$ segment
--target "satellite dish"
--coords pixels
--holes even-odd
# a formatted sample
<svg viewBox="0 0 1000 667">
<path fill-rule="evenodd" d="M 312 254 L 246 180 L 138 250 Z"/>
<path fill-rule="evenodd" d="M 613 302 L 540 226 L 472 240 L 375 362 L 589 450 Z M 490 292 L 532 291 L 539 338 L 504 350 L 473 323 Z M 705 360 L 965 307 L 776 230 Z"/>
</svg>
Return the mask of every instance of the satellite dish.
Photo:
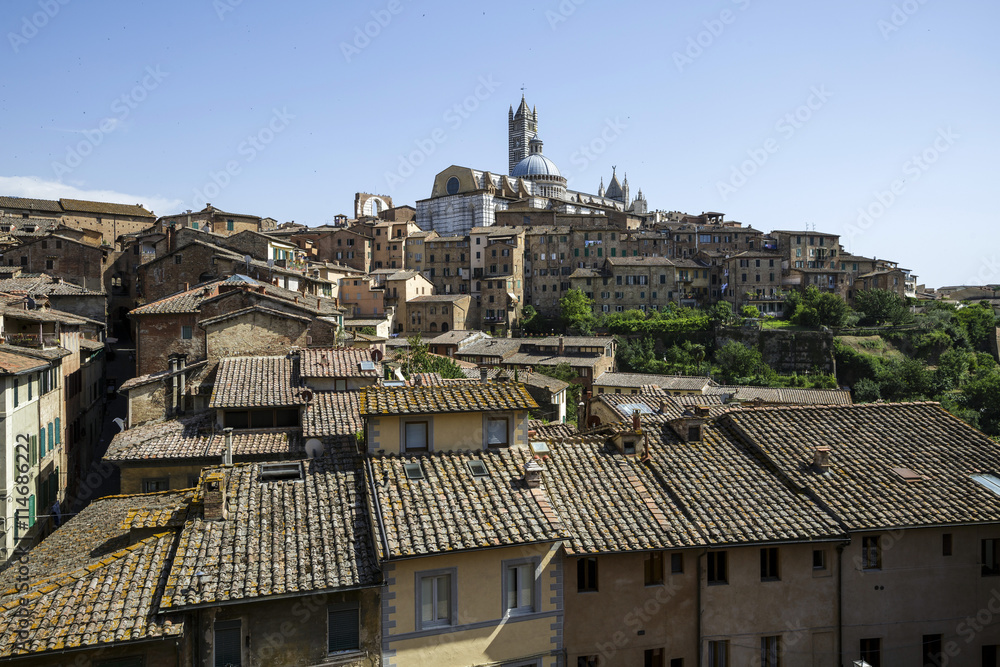
<svg viewBox="0 0 1000 667">
<path fill-rule="evenodd" d="M 125 422 L 121 417 L 117 417 L 112 420 L 119 428 L 119 432 L 126 430 L 125 426 Z"/>
<path fill-rule="evenodd" d="M 324 452 L 324 447 L 322 441 L 315 438 L 308 439 L 305 444 L 305 450 L 307 457 L 312 459 L 321 457 Z"/>
<path fill-rule="evenodd" d="M 311 401 L 313 397 L 313 393 L 311 389 L 305 388 L 300 393 L 301 396 L 307 403 Z"/>
<path fill-rule="evenodd" d="M 373 362 L 377 363 L 381 361 L 383 357 L 382 351 L 378 349 L 372 349 L 371 354 L 371 358 Z"/>
</svg>

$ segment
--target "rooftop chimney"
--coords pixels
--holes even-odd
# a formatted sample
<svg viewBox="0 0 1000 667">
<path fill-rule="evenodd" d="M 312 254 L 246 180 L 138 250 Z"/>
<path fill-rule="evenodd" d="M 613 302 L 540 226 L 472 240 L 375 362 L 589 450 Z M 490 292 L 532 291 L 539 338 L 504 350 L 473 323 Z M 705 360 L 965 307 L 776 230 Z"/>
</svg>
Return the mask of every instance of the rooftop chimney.
<svg viewBox="0 0 1000 667">
<path fill-rule="evenodd" d="M 564 337 L 560 335 L 558 341 L 558 355 L 563 357 L 565 350 L 565 346 Z"/>
<path fill-rule="evenodd" d="M 533 459 L 529 459 L 524 466 L 524 483 L 527 488 L 539 488 L 541 483 L 541 478 L 543 470 L 542 466 Z"/>
<path fill-rule="evenodd" d="M 481 383 L 488 383 L 488 377 L 489 369 L 485 367 L 480 367 L 480 379 Z"/>
<path fill-rule="evenodd" d="M 828 446 L 816 446 L 814 452 L 814 467 L 821 472 L 828 472 L 831 464 L 831 456 L 832 448 Z"/>
<path fill-rule="evenodd" d="M 661 400 L 659 407 L 659 414 L 666 414 L 668 411 L 670 406 L 669 402 L 665 400 Z"/>
<path fill-rule="evenodd" d="M 224 471 L 217 470 L 207 475 L 203 478 L 202 494 L 203 498 L 203 515 L 205 520 L 210 521 L 224 520 L 228 518 L 228 502 L 226 490 L 226 475 Z"/>
<path fill-rule="evenodd" d="M 641 426 L 640 419 L 640 412 L 638 409 L 634 409 L 632 415 L 632 430 L 638 432 Z"/>
<path fill-rule="evenodd" d="M 710 408 L 707 406 L 697 405 L 699 406 L 695 406 L 694 411 L 696 416 L 701 418 L 705 418 L 709 417 L 710 413 Z"/>
<path fill-rule="evenodd" d="M 226 427 L 224 430 L 224 442 L 223 465 L 226 466 L 233 466 L 233 461 L 232 447 L 233 445 L 233 427 Z"/>
</svg>

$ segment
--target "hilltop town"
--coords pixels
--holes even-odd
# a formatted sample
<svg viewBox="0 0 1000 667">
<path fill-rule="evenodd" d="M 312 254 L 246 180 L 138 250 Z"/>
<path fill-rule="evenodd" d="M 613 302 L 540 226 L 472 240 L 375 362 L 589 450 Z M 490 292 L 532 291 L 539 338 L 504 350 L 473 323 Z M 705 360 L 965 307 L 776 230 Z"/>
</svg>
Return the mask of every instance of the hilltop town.
<svg viewBox="0 0 1000 667">
<path fill-rule="evenodd" d="M 387 195 L 358 192 L 351 211 L 317 227 L 215 207 L 159 216 L 142 205 L 0 196 L 0 386 L 4 427 L 0 563 L 0 658 L 35 665 L 504 665 L 508 666 L 685 665 L 997 665 L 1000 648 L 1000 452 L 996 395 L 998 285 L 925 286 L 897 259 L 850 254 L 838 235 L 805 226 L 764 230 L 715 212 L 687 213 L 653 208 L 617 167 L 589 193 L 571 189 L 539 137 L 539 113 L 523 99 L 508 114 L 508 166 L 499 172 L 453 165 L 435 175 L 428 198 L 402 205 Z"/>
</svg>

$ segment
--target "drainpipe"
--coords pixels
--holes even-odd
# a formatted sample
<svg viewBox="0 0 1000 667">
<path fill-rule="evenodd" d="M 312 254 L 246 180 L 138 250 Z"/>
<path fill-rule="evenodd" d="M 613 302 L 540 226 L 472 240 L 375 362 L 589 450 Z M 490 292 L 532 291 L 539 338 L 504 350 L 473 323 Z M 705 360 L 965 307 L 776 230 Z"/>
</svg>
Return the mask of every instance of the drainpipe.
<svg viewBox="0 0 1000 667">
<path fill-rule="evenodd" d="M 837 634 L 836 641 L 837 643 L 838 665 L 843 664 L 844 655 L 843 650 L 843 619 L 842 615 L 843 607 L 843 595 L 842 591 L 843 573 L 843 551 L 849 545 L 848 541 L 837 545 L 836 551 L 837 555 L 837 589 L 836 593 L 837 601 Z"/>
<path fill-rule="evenodd" d="M 703 571 L 702 562 L 702 558 L 707 556 L 707 549 L 703 549 L 696 559 L 697 564 L 696 573 L 697 577 L 696 586 L 697 593 L 696 600 L 697 611 L 696 622 L 697 650 L 697 665 L 702 665 L 704 660 L 702 622 L 703 607 L 702 592 L 702 575 Z"/>
</svg>

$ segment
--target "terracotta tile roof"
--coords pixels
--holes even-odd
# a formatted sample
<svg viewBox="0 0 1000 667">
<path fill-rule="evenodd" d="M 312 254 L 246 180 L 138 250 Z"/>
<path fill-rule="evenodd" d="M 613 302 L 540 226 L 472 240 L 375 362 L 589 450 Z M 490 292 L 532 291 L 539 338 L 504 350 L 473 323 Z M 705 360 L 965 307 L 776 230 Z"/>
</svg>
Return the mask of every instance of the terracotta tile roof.
<svg viewBox="0 0 1000 667">
<path fill-rule="evenodd" d="M 536 373 L 519 370 L 515 373 L 515 369 L 503 368 L 487 368 L 487 379 L 494 380 L 499 376 L 505 377 L 510 380 L 516 380 L 526 385 L 548 389 L 551 393 L 557 393 L 569 386 L 569 383 L 548 376 L 541 373 Z M 461 369 L 469 380 L 481 380 L 480 371 L 483 369 L 476 367 Z"/>
<path fill-rule="evenodd" d="M 121 384 L 118 388 L 118 392 L 126 392 L 134 388 L 172 377 L 179 374 L 199 369 L 208 363 L 207 360 L 198 362 L 188 365 L 183 369 L 173 371 L 167 370 L 135 377 L 128 380 Z"/>
<path fill-rule="evenodd" d="M 730 400 L 743 401 L 751 401 L 758 400 L 768 403 L 807 405 L 848 405 L 852 403 L 850 391 L 837 389 L 777 388 L 749 386 L 737 386 L 723 385 L 722 389 L 731 395 Z"/>
<path fill-rule="evenodd" d="M 58 201 L 28 198 L 4 196 L 0 196 L 0 207 L 18 209 L 27 209 L 35 211 L 41 211 L 59 213 L 63 213 Z"/>
<path fill-rule="evenodd" d="M 230 357 L 220 360 L 212 395 L 209 404 L 209 408 L 268 407 L 285 407 L 303 405 L 307 402 L 302 394 L 303 387 L 299 376 L 298 363 L 296 359 L 283 356 Z"/>
<path fill-rule="evenodd" d="M 655 384 L 669 391 L 701 391 L 707 387 L 718 385 L 709 378 L 701 376 L 653 375 L 649 374 L 614 372 L 606 372 L 595 378 L 593 384 L 597 386 L 604 386 L 628 388 L 639 388 L 647 384 Z"/>
<path fill-rule="evenodd" d="M 228 519 L 205 521 L 199 504 L 195 504 L 179 539 L 162 602 L 163 609 L 259 598 L 275 595 L 308 593 L 341 588 L 377 585 L 381 579 L 373 551 L 365 498 L 363 463 L 359 456 L 344 451 L 333 456 L 303 461 L 302 480 L 260 481 L 262 464 L 256 463 L 207 470 L 225 472 L 229 507 Z M 206 573 L 200 586 L 194 579 L 197 572 Z"/>
<path fill-rule="evenodd" d="M 204 328 L 223 322 L 243 317 L 252 314 L 261 314 L 271 316 L 280 319 L 293 320 L 308 324 L 311 320 L 307 317 L 301 316 L 256 304 L 245 308 L 222 313 L 214 317 L 199 320 L 198 325 Z"/>
<path fill-rule="evenodd" d="M 316 391 L 312 401 L 307 404 L 303 420 L 303 436 L 307 438 L 334 436 L 353 436 L 363 429 L 363 421 L 360 414 L 360 392 L 346 392 Z"/>
<path fill-rule="evenodd" d="M 567 535 L 543 490 L 525 488 L 522 482 L 524 465 L 530 456 L 527 450 L 514 448 L 495 452 L 442 452 L 414 458 L 391 456 L 370 458 L 372 475 L 369 492 L 375 504 L 375 511 L 381 513 L 383 532 L 378 544 L 379 556 L 382 560 L 488 547 L 495 547 L 557 540 Z M 408 479 L 404 466 L 410 463 L 420 463 L 424 479 Z M 488 476 L 480 478 L 473 477 L 468 465 L 471 460 L 481 460 Z"/>
<path fill-rule="evenodd" d="M 953 523 L 1000 522 L 1000 497 L 969 477 L 974 473 L 1000 473 L 1000 446 L 934 403 L 909 403 L 905 404 L 863 404 L 844 406 L 745 408 L 722 417 L 773 461 L 794 485 L 811 490 L 853 530 L 860 530 Z M 831 466 L 828 473 L 821 473 L 812 466 L 816 446 L 831 447 Z M 924 478 L 916 481 L 905 481 L 894 469 L 908 468 Z"/>
<path fill-rule="evenodd" d="M 105 460 L 117 462 L 140 462 L 150 460 L 174 460 L 183 459 L 220 461 L 225 448 L 225 437 L 223 432 L 213 428 L 213 417 L 210 412 L 191 418 L 148 423 L 116 434 L 112 440 L 105 455 Z M 252 460 L 264 458 L 279 459 L 297 459 L 306 456 L 299 428 L 269 428 L 265 429 L 242 429 L 233 431 L 233 454 L 235 460 Z"/>
<path fill-rule="evenodd" d="M 74 296 L 105 296 L 105 292 L 101 290 L 97 291 L 88 289 L 46 274 L 23 274 L 13 277 L 0 279 L 0 292 L 11 293 L 21 293 L 33 296 L 65 295 Z"/>
<path fill-rule="evenodd" d="M 302 377 L 331 378 L 346 378 L 350 377 L 365 378 L 381 378 L 383 371 L 381 362 L 373 362 L 371 350 L 359 348 L 311 348 L 300 351 Z M 362 370 L 361 366 L 365 361 L 367 366 L 371 366 L 370 370 Z"/>
<path fill-rule="evenodd" d="M 579 433 L 576 427 L 571 424 L 551 422 L 545 423 L 540 420 L 529 420 L 529 431 L 533 430 L 537 433 L 530 439 L 535 440 L 556 440 L 574 436 Z"/>
<path fill-rule="evenodd" d="M 606 436 L 584 435 L 555 442 L 545 462 L 544 484 L 572 536 L 566 544 L 568 553 L 592 553 L 731 544 L 834 539 L 844 535 L 836 521 L 804 495 L 790 491 L 779 476 L 767 469 L 743 443 L 711 424 L 704 425 L 702 441 L 682 443 L 667 424 L 643 422 L 643 432 L 648 435 L 650 462 L 621 455 L 606 444 Z"/>
<path fill-rule="evenodd" d="M 368 387 L 361 391 L 360 415 L 392 415 L 517 410 L 533 409 L 539 407 L 523 385 L 514 383 L 471 383 L 464 382 L 446 386 L 416 387 Z"/>
<path fill-rule="evenodd" d="M 31 587 L 27 594 L 18 592 L 18 568 L 9 568 L 0 574 L 0 656 L 7 657 L 17 653 L 13 643 L 18 616 L 13 610 L 22 597 L 26 599 L 32 631 L 26 649 L 32 653 L 178 635 L 183 629 L 182 620 L 157 614 L 171 554 L 177 533 L 155 534 L 129 547 L 129 517 L 131 512 L 147 512 L 161 516 L 184 507 L 191 501 L 192 491 L 177 491 L 137 496 L 111 496 L 97 499 L 32 550 L 25 562 Z"/>
<path fill-rule="evenodd" d="M 111 215 L 121 215 L 151 218 L 150 222 L 154 221 L 156 216 L 141 205 L 137 204 L 132 205 L 106 202 L 98 202 L 83 200 L 67 199 L 63 198 L 58 201 L 64 211 L 96 213 L 103 213 Z"/>
<path fill-rule="evenodd" d="M 195 287 L 189 290 L 176 293 L 138 307 L 129 312 L 130 315 L 193 313 L 198 312 L 203 301 L 217 293 L 218 284 L 223 281 L 216 280 Z"/>
<path fill-rule="evenodd" d="M 475 342 L 469 345 L 464 347 L 457 352 L 457 356 L 478 356 L 505 357 L 515 353 L 519 350 L 522 341 L 520 339 L 498 338 L 487 338 Z"/>
<path fill-rule="evenodd" d="M 596 396 L 595 400 L 605 404 L 619 417 L 619 422 L 631 421 L 634 409 L 639 408 L 644 418 L 649 415 L 663 415 L 665 419 L 674 419 L 682 416 L 685 411 L 696 406 L 709 406 L 711 415 L 721 414 L 729 409 L 717 396 L 710 397 L 699 395 L 687 396 L 671 396 L 662 389 L 658 392 L 644 392 L 637 394 L 600 394 Z M 682 398 L 692 400 L 682 402 Z"/>
<path fill-rule="evenodd" d="M 14 374 L 21 373 L 32 370 L 44 368 L 48 366 L 48 362 L 41 362 L 37 359 L 21 355 L 11 351 L 0 351 L 0 373 L 9 374 Z"/>
</svg>

